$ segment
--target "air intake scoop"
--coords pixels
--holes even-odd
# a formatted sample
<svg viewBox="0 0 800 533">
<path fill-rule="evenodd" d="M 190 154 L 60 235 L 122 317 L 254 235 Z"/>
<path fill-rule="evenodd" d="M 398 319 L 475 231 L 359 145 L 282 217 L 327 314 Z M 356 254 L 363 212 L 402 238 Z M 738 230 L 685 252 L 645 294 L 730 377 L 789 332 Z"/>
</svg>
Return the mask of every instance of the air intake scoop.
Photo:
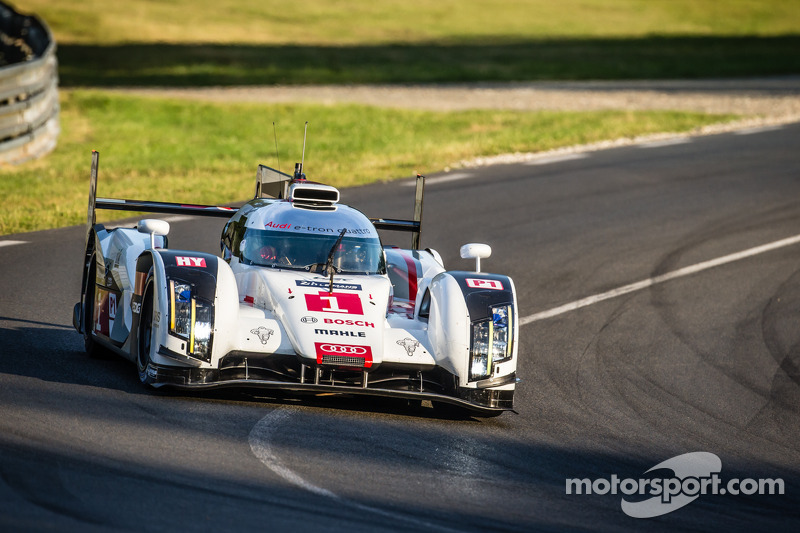
<svg viewBox="0 0 800 533">
<path fill-rule="evenodd" d="M 290 187 L 288 197 L 289 201 L 293 202 L 297 207 L 321 208 L 332 207 L 339 201 L 339 191 L 334 187 L 322 184 L 303 181 L 296 181 Z"/>
</svg>

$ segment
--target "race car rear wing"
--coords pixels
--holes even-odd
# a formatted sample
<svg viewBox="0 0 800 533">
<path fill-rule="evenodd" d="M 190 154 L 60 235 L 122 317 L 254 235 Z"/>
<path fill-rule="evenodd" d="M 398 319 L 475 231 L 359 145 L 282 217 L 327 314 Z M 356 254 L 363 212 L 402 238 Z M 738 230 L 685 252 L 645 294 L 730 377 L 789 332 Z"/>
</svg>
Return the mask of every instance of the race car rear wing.
<svg viewBox="0 0 800 533">
<path fill-rule="evenodd" d="M 412 232 L 412 249 L 417 250 L 420 248 L 420 239 L 422 220 L 424 185 L 425 177 L 417 173 L 416 182 L 414 213 L 412 220 L 403 220 L 376 218 L 369 219 L 377 229 L 401 231 Z"/>
<path fill-rule="evenodd" d="M 96 224 L 96 209 L 159 213 L 227 218 L 233 216 L 239 207 L 229 206 L 197 205 L 124 199 L 102 198 L 96 197 L 99 163 L 99 152 L 92 150 L 90 189 L 87 222 L 90 229 Z M 375 218 L 369 218 L 377 230 L 407 231 L 412 233 L 412 249 L 419 249 L 423 208 L 424 176 L 417 174 L 416 185 L 414 215 L 412 220 Z M 293 177 L 263 165 L 258 166 L 255 198 L 263 197 L 284 198 L 287 184 L 288 186 Z"/>
</svg>

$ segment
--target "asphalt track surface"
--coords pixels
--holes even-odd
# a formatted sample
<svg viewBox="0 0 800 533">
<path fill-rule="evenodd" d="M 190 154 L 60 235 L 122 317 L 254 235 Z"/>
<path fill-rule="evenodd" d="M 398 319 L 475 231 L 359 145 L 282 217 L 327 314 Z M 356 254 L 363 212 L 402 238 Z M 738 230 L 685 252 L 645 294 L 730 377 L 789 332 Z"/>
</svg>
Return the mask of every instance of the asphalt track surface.
<svg viewBox="0 0 800 533">
<path fill-rule="evenodd" d="M 1 238 L 0 258 L 0 530 L 5 531 L 410 531 L 554 531 L 569 530 L 796 531 L 800 518 L 800 244 L 788 244 L 522 325 L 516 411 L 491 419 L 442 417 L 426 406 L 416 411 L 396 402 L 325 397 L 298 400 L 245 393 L 185 394 L 151 393 L 139 385 L 133 365 L 120 359 L 92 360 L 83 355 L 81 338 L 71 327 L 71 309 L 79 295 L 84 228 L 76 227 Z M 422 245 L 440 250 L 449 269 L 470 268 L 457 252 L 464 242 L 488 242 L 495 252 L 483 267 L 515 278 L 522 316 L 530 317 L 591 296 L 800 234 L 800 124 L 742 134 L 730 133 L 693 138 L 678 143 L 610 149 L 567 160 L 478 168 L 428 181 Z M 632 519 L 620 510 L 621 495 L 565 494 L 566 478 L 638 478 L 661 461 L 696 450 L 714 453 L 722 460 L 721 478 L 782 478 L 785 495 L 703 495 L 685 507 L 657 518 Z M 397 182 L 342 191 L 343 200 L 361 208 L 368 216 L 409 217 L 414 189 Z M 173 221 L 171 247 L 217 252 L 221 219 Z M 383 241 L 406 243 L 407 235 L 386 233 Z"/>
</svg>

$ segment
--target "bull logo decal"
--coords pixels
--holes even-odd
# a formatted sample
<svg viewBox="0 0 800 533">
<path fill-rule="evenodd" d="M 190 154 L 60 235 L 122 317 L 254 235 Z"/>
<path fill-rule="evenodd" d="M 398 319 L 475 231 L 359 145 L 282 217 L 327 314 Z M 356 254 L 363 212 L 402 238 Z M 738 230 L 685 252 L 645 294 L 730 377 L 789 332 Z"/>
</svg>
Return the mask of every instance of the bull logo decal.
<svg viewBox="0 0 800 533">
<path fill-rule="evenodd" d="M 271 329 L 261 326 L 259 327 L 250 331 L 250 332 L 258 336 L 262 344 L 267 344 L 271 336 L 275 332 Z"/>
<path fill-rule="evenodd" d="M 396 345 L 397 344 L 404 347 L 409 357 L 413 356 L 414 353 L 419 344 L 417 340 L 410 338 L 404 338 L 404 339 L 396 341 Z"/>
</svg>

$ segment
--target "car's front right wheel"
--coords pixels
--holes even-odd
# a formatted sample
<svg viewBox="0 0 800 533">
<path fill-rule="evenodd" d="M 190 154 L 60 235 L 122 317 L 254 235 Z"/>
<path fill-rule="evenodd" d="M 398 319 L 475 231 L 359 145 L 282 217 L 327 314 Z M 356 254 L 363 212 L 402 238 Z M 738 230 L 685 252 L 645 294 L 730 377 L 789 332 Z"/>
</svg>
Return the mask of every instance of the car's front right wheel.
<svg viewBox="0 0 800 533">
<path fill-rule="evenodd" d="M 141 311 L 138 330 L 137 368 L 140 382 L 144 384 L 149 384 L 148 371 L 148 367 L 152 364 L 151 356 L 154 345 L 153 339 L 155 334 L 153 322 L 155 301 L 154 298 L 154 287 L 153 278 L 149 278 L 146 283 L 142 298 Z"/>
<path fill-rule="evenodd" d="M 83 317 L 83 335 L 85 351 L 90 358 L 97 359 L 106 359 L 109 355 L 109 351 L 95 341 L 92 332 L 94 325 L 94 315 L 97 261 L 93 252 L 87 268 L 86 285 L 84 288 L 84 297 L 82 313 Z"/>
</svg>

